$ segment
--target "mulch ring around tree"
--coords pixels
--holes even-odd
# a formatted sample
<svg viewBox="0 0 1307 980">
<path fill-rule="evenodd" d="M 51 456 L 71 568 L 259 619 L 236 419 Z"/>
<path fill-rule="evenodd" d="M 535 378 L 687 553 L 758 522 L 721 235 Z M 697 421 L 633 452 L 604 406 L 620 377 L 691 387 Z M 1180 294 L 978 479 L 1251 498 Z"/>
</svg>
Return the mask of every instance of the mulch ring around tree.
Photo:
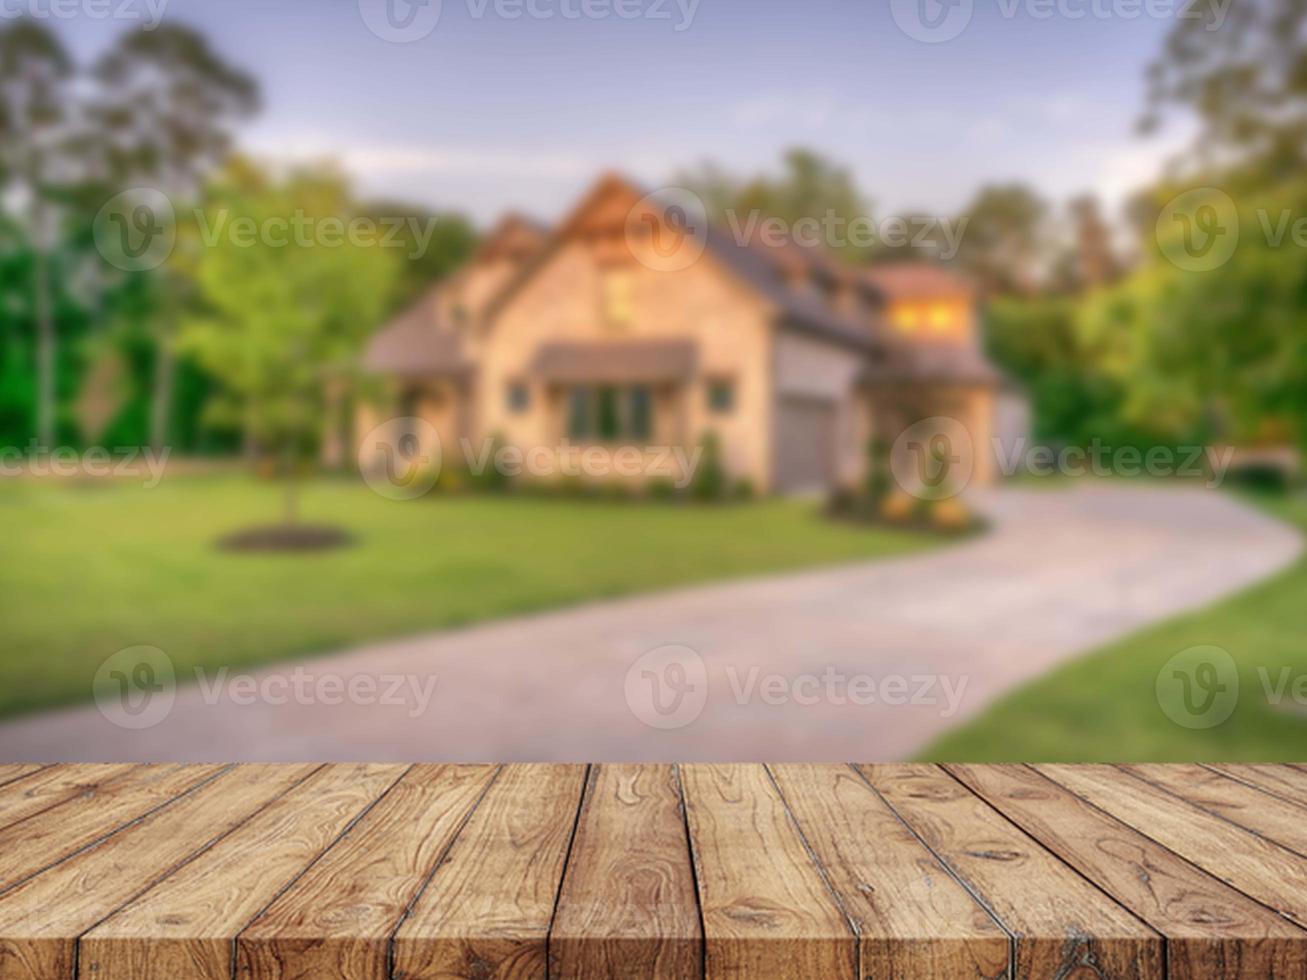
<svg viewBox="0 0 1307 980">
<path fill-rule="evenodd" d="M 309 552 L 329 550 L 354 544 L 355 538 L 341 528 L 325 525 L 295 524 L 275 524 L 254 527 L 235 532 L 218 540 L 217 545 L 223 551 L 264 553 L 275 552 Z"/>
</svg>

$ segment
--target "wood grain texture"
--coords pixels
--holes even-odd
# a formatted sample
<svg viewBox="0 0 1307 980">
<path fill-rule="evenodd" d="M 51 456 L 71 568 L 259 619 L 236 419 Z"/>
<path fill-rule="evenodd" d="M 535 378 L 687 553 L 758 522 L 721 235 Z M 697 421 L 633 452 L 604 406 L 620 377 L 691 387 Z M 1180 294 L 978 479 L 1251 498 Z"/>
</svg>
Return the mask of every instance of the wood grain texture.
<svg viewBox="0 0 1307 980">
<path fill-rule="evenodd" d="M 71 782 L 77 791 L 52 807 L 44 808 L 0 830 L 0 891 L 11 887 L 44 868 L 91 844 L 221 772 L 224 766 L 147 765 L 131 768 L 123 774 L 100 781 L 82 772 L 74 774 Z"/>
<path fill-rule="evenodd" d="M 1010 938 L 981 905 L 975 901 L 854 770 L 846 765 L 775 765 L 770 768 L 784 799 L 851 919 L 859 926 L 861 975 L 909 980 L 934 980 L 938 978 L 990 978 L 1008 975 Z"/>
<path fill-rule="evenodd" d="M 708 978 L 788 979 L 798 977 L 852 978 L 857 976 L 857 943 L 850 924 L 820 872 L 763 766 L 755 765 L 687 765 L 680 770 L 693 847 L 705 939 L 705 971 Z"/>
<path fill-rule="evenodd" d="M 1297 804 L 1307 807 L 1307 773 L 1296 766 L 1268 764 L 1233 765 L 1227 764 L 1208 764 L 1208 768 Z"/>
<path fill-rule="evenodd" d="M 1307 933 L 1185 861 L 1167 849 L 1025 766 L 949 765 L 946 769 L 1037 841 L 1167 938 L 1168 976 L 1176 980 L 1205 980 L 1213 977 L 1276 980 L 1307 976 Z"/>
<path fill-rule="evenodd" d="M 390 939 L 398 924 L 497 772 L 493 766 L 416 765 L 403 775 L 367 813 L 237 938 L 237 976 L 283 980 L 331 977 L 346 980 L 378 980 L 389 976 Z"/>
<path fill-rule="evenodd" d="M 600 765 L 592 768 L 549 940 L 550 976 L 556 980 L 583 980 L 587 977 L 678 980 L 702 975 L 702 939 L 689 849 L 676 769 L 668 765 Z"/>
<path fill-rule="evenodd" d="M 1143 780 L 1106 765 L 1038 765 L 1037 770 L 1211 874 L 1302 925 L 1307 925 L 1307 859 Z"/>
<path fill-rule="evenodd" d="M 321 767 L 198 857 L 82 937 L 78 962 L 97 980 L 227 980 L 232 976 L 234 938 L 407 770 L 403 765 L 339 765 Z"/>
<path fill-rule="evenodd" d="M 812 766 L 806 765 L 576 766 L 260 766 L 0 767 L 0 796 L 20 818 L 0 830 L 0 941 L 0 980 L 99 980 L 490 977 L 720 977 L 888 980 L 1034 978 L 1284 980 L 1307 977 L 1307 857 L 1293 850 L 1303 839 L 1307 769 L 1289 766 Z"/>
<path fill-rule="evenodd" d="M 14 781 L 36 773 L 46 767 L 39 764 L 30 764 L 10 763 L 8 764 L 0 764 L 0 786 L 4 786 Z"/>
<path fill-rule="evenodd" d="M 1016 938 L 1015 976 L 1034 978 L 1060 977 L 1161 978 L 1164 974 L 1163 944 L 1160 936 L 1083 879 L 941 769 L 931 766 L 869 766 L 860 767 L 871 784 Z"/>
<path fill-rule="evenodd" d="M 1199 765 L 1122 765 L 1122 769 L 1226 819 L 1306 856 L 1307 852 L 1307 810 L 1303 807 Z"/>
<path fill-rule="evenodd" d="M 74 765 L 52 767 L 26 778 L 19 777 L 0 788 L 0 829 L 73 798 L 92 795 L 116 778 L 138 767 L 131 765 Z"/>
<path fill-rule="evenodd" d="M 408 980 L 463 977 L 509 980 L 546 975 L 548 933 L 577 816 L 587 767 L 576 765 L 509 765 L 499 774 L 393 939 L 395 972 Z"/>
<path fill-rule="evenodd" d="M 197 854 L 312 772 L 313 766 L 237 766 L 223 770 L 219 767 L 190 767 L 196 772 L 218 769 L 218 774 L 103 840 L 0 895 L 0 976 L 6 980 L 72 977 L 77 937 Z"/>
</svg>

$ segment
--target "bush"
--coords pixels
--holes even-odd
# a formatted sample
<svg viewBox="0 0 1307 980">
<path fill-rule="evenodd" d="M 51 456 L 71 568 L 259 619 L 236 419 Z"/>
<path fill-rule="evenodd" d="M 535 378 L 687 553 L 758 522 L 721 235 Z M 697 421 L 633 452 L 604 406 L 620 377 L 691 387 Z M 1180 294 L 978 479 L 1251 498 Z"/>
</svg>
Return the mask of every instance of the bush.
<svg viewBox="0 0 1307 980">
<path fill-rule="evenodd" d="M 1288 464 L 1265 460 L 1232 465 L 1226 473 L 1226 484 L 1232 487 L 1262 493 L 1285 494 L 1292 488 L 1295 481 L 1292 469 Z"/>
<path fill-rule="evenodd" d="M 725 495 L 727 477 L 721 461 L 720 443 L 716 434 L 710 432 L 704 434 L 700 441 L 701 454 L 690 485 L 691 496 L 700 501 L 720 501 Z"/>
<path fill-rule="evenodd" d="M 669 477 L 652 477 L 645 483 L 645 492 L 650 500 L 666 502 L 675 500 L 678 495 L 674 482 Z"/>
<path fill-rule="evenodd" d="M 752 480 L 748 478 L 740 478 L 735 481 L 732 491 L 732 498 L 737 500 L 744 501 L 753 500 L 757 495 L 756 488 Z"/>
</svg>

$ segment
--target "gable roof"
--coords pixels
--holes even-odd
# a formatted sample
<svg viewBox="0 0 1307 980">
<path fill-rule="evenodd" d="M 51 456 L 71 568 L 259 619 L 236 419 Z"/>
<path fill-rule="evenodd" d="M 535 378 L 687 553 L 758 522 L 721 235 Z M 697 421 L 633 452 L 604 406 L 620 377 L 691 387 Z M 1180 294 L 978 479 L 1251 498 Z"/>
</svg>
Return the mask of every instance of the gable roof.
<svg viewBox="0 0 1307 980">
<path fill-rule="evenodd" d="M 815 269 L 820 261 L 822 273 L 826 273 L 837 260 L 828 255 L 817 256 L 818 251 L 793 246 L 777 249 L 754 242 L 745 244 L 720 225 L 709 222 L 705 237 L 705 252 L 712 255 L 730 272 L 774 306 L 781 326 L 807 332 L 843 345 L 872 350 L 877 345 L 873 333 L 864 322 L 841 313 L 824 300 L 817 289 L 799 289 L 792 286 L 789 276 L 798 260 Z M 589 212 L 609 194 L 622 194 L 634 203 L 650 196 L 632 180 L 610 172 L 601 176 L 553 233 L 537 254 L 521 268 L 487 307 L 487 316 L 492 317 L 581 224 Z"/>
<path fill-rule="evenodd" d="M 971 300 L 975 297 L 975 287 L 967 277 L 931 262 L 919 261 L 902 261 L 872 266 L 863 271 L 864 280 L 890 300 L 933 299 L 953 298 Z"/>
<path fill-rule="evenodd" d="M 453 325 L 442 322 L 439 312 L 442 287 L 437 285 L 426 292 L 372 337 L 365 351 L 363 365 L 371 371 L 406 376 L 460 374 L 472 367 L 464 357 L 462 336 Z"/>
</svg>

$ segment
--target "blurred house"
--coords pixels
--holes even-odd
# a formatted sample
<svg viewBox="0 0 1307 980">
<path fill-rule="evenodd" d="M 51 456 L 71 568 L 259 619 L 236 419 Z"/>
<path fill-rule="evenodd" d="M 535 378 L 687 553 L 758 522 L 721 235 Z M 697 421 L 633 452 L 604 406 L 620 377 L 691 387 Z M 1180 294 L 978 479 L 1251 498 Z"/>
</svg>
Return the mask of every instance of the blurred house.
<svg viewBox="0 0 1307 980">
<path fill-rule="evenodd" d="M 366 368 L 385 378 L 394 402 L 361 408 L 355 431 L 390 441 L 384 419 L 422 419 L 420 438 L 440 438 L 445 460 L 462 439 L 475 445 L 490 437 L 556 460 L 590 446 L 637 446 L 645 461 L 640 479 L 682 477 L 662 447 L 693 447 L 715 432 L 727 474 L 762 491 L 790 492 L 850 483 L 862 477 L 873 432 L 888 441 L 915 419 L 942 414 L 959 418 L 974 436 L 977 478 L 987 480 L 994 470 L 988 448 L 999 378 L 979 349 L 975 298 L 965 281 L 923 263 L 853 269 L 822 249 L 739 241 L 722 227 L 686 228 L 620 176 L 602 177 L 559 226 L 549 230 L 515 214 L 501 219 L 466 266 L 377 333 L 366 353 Z"/>
</svg>

